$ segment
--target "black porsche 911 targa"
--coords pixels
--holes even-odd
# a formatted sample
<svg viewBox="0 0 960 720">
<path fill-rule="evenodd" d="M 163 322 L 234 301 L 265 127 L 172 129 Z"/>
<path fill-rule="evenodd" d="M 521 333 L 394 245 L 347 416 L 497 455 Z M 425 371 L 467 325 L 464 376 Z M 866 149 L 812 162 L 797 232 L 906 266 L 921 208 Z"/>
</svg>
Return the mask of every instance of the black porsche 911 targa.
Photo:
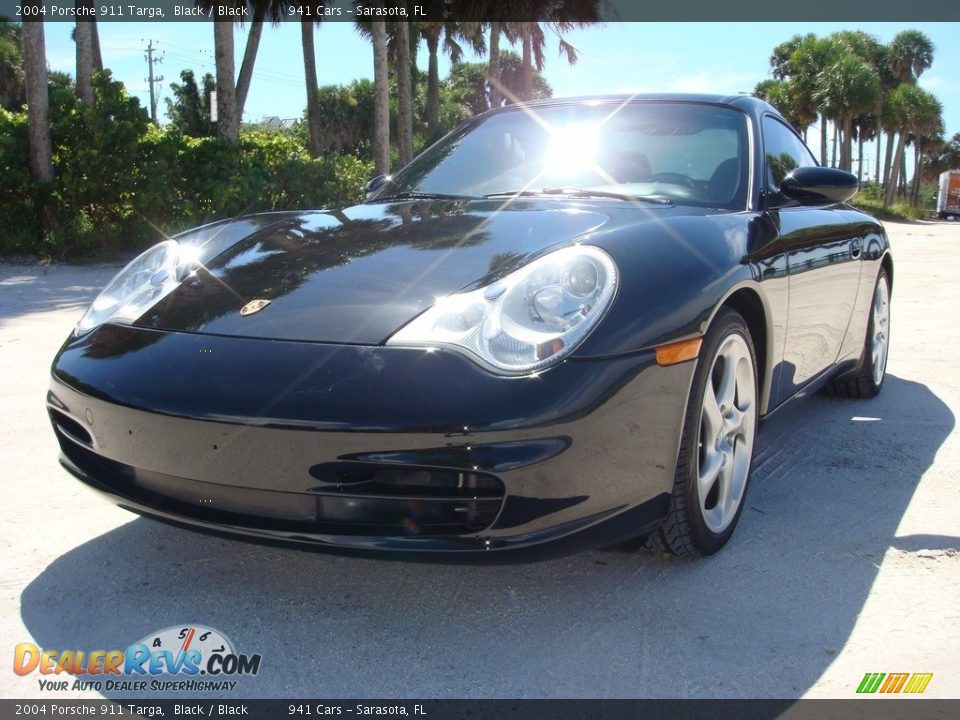
<svg viewBox="0 0 960 720">
<path fill-rule="evenodd" d="M 715 553 L 729 540 L 742 509 L 760 420 L 786 401 L 824 386 L 836 394 L 869 397 L 882 390 L 886 363 L 893 268 L 887 237 L 879 222 L 846 204 L 859 185 L 850 173 L 822 167 L 772 106 L 750 97 L 664 95 L 555 100 L 498 108 L 463 124 L 392 176 L 370 181 L 367 202 L 341 210 L 268 213 L 217 222 L 163 241 L 130 262 L 97 297 L 54 360 L 47 405 L 66 469 L 128 510 L 172 523 L 217 532 L 342 548 L 494 552 L 534 546 L 583 548 L 647 535 L 664 549 L 690 557 Z"/>
</svg>

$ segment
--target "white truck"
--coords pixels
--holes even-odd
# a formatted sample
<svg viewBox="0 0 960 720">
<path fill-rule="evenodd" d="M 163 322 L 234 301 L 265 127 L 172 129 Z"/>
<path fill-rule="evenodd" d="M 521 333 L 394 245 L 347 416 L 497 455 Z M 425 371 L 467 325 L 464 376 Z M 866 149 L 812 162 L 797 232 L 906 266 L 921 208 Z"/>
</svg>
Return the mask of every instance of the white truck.
<svg viewBox="0 0 960 720">
<path fill-rule="evenodd" d="M 951 219 L 960 217 L 960 170 L 949 170 L 942 173 L 939 177 L 939 188 L 937 202 L 937 216 L 942 219 Z"/>
</svg>

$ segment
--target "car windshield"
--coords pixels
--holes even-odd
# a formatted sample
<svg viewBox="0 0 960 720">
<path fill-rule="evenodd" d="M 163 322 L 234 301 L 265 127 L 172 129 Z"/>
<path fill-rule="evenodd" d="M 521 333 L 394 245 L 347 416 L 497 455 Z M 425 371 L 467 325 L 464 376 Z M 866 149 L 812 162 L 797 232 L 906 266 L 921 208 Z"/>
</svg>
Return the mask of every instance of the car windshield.
<svg viewBox="0 0 960 720">
<path fill-rule="evenodd" d="M 597 198 L 694 205 L 742 210 L 746 204 L 748 147 L 745 115 L 730 108 L 698 103 L 636 101 L 623 103 L 590 103 L 524 108 L 495 114 L 467 124 L 431 147 L 384 186 L 372 200 L 428 196 L 507 197 L 518 195 Z"/>
</svg>

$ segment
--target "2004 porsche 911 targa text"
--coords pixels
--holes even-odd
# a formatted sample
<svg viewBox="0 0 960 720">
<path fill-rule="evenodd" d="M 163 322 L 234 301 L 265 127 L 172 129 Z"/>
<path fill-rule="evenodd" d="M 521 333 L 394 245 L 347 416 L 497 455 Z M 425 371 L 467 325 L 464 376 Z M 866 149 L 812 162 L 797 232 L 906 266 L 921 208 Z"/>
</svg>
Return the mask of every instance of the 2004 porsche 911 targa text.
<svg viewBox="0 0 960 720">
<path fill-rule="evenodd" d="M 97 297 L 54 360 L 48 408 L 66 469 L 128 510 L 182 525 L 270 539 L 350 548 L 493 552 L 546 544 L 555 548 L 599 546 L 643 535 L 677 555 L 711 555 L 728 542 L 743 507 L 760 420 L 784 402 L 824 386 L 835 394 L 870 397 L 884 385 L 893 266 L 883 227 L 845 203 L 859 187 L 850 173 L 819 167 L 805 145 L 772 107 L 752 97 L 636 96 L 548 101 L 495 109 L 462 125 L 392 176 L 371 180 L 366 202 L 343 210 L 267 213 L 214 223 L 162 242 L 133 260 Z"/>
</svg>

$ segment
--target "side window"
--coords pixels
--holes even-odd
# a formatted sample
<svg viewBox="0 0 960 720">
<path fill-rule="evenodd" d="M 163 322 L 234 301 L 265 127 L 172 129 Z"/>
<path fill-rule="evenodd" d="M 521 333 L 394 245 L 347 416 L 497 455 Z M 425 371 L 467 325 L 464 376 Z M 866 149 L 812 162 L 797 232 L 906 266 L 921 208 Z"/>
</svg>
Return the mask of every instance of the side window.
<svg viewBox="0 0 960 720">
<path fill-rule="evenodd" d="M 770 116 L 764 116 L 762 123 L 764 142 L 768 189 L 776 190 L 785 176 L 795 168 L 800 167 L 816 166 L 817 164 L 809 150 L 790 128 L 779 121 Z"/>
</svg>

